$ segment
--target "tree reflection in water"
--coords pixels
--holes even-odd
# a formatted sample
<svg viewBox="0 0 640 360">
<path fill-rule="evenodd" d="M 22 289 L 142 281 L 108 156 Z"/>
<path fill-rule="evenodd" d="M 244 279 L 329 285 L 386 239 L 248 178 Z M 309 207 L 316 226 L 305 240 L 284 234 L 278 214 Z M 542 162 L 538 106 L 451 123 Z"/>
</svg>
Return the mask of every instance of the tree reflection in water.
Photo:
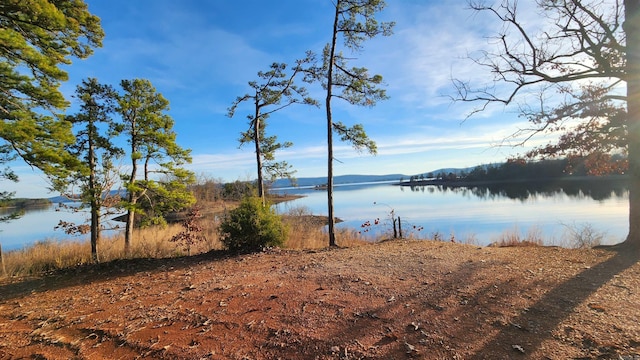
<svg viewBox="0 0 640 360">
<path fill-rule="evenodd" d="M 493 199 L 506 197 L 515 200 L 525 201 L 534 198 L 550 198 L 563 194 L 575 198 L 588 198 L 598 201 L 607 200 L 613 198 L 624 198 L 628 190 L 628 181 L 624 178 L 592 178 L 588 179 L 562 179 L 538 181 L 497 182 L 489 183 L 454 182 L 434 182 L 430 184 L 416 186 L 412 185 L 408 186 L 413 192 L 447 192 L 468 197 L 473 196 L 483 199 Z"/>
</svg>

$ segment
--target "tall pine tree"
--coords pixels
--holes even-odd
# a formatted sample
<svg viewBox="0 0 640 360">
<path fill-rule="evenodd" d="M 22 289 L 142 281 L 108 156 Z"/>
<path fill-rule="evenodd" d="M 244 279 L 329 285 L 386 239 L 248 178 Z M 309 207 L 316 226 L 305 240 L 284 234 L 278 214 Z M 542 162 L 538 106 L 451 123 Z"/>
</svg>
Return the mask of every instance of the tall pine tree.
<svg viewBox="0 0 640 360">
<path fill-rule="evenodd" d="M 123 94 L 119 96 L 117 110 L 123 120 L 117 127 L 116 134 L 125 134 L 129 147 L 131 173 L 123 176 L 127 195 L 124 205 L 127 210 L 125 237 L 125 253 L 129 253 L 136 221 L 136 213 L 141 214 L 146 222 L 160 222 L 166 212 L 180 210 L 195 203 L 193 196 L 187 189 L 187 185 L 195 181 L 195 175 L 181 167 L 191 161 L 190 152 L 180 147 L 176 142 L 176 135 L 173 130 L 174 120 L 166 113 L 169 109 L 169 101 L 156 91 L 150 81 L 143 79 L 121 80 Z M 160 181 L 151 178 L 150 173 L 161 172 L 165 177 Z M 142 175 L 139 170 L 139 165 L 143 165 Z"/>
<path fill-rule="evenodd" d="M 74 140 L 70 125 L 57 114 L 69 106 L 59 89 L 61 82 L 66 81 L 68 76 L 61 66 L 70 64 L 72 57 L 85 58 L 92 54 L 93 48 L 101 46 L 104 34 L 98 17 L 91 14 L 83 0 L 5 0 L 0 3 L 0 88 L 0 166 L 16 159 L 21 159 L 31 166 L 40 169 L 47 175 L 58 176 L 76 161 L 65 151 L 65 145 L 71 144 Z M 18 181 L 17 176 L 6 166 L 0 173 L 0 179 Z M 10 193 L 0 193 L 0 197 L 9 197 Z"/>
</svg>

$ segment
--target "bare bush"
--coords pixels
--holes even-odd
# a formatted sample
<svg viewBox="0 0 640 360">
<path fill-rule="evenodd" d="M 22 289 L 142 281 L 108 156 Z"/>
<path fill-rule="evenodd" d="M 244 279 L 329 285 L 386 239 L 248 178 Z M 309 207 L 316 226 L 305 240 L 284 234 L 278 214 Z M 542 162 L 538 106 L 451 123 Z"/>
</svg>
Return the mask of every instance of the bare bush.
<svg viewBox="0 0 640 360">
<path fill-rule="evenodd" d="M 599 231 L 594 228 L 592 224 L 588 223 L 584 223 L 578 224 L 575 223 L 571 224 L 562 224 L 565 228 L 565 237 L 569 242 L 571 247 L 579 249 L 586 249 L 601 245 L 602 241 L 606 237 L 606 232 Z"/>
</svg>

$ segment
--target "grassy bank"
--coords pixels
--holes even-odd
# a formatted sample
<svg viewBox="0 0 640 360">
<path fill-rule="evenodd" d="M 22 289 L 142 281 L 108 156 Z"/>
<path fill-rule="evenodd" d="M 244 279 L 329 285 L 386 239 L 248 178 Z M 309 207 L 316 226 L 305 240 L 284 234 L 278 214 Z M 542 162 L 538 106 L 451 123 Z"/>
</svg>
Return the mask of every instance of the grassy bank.
<svg viewBox="0 0 640 360">
<path fill-rule="evenodd" d="M 225 248 L 218 238 L 219 216 L 210 214 L 198 220 L 202 229 L 201 240 L 190 245 L 171 240 L 184 229 L 181 224 L 173 224 L 163 227 L 153 227 L 135 230 L 130 255 L 126 256 L 124 250 L 124 237 L 120 235 L 102 238 L 98 246 L 100 261 L 105 262 L 127 258 L 147 258 L 158 259 L 200 254 Z M 1 258 L 0 276 L 19 277 L 39 275 L 47 272 L 91 263 L 90 245 L 88 241 L 57 241 L 45 239 L 23 249 L 5 252 Z M 284 248 L 293 249 L 321 249 L 327 246 L 327 235 L 323 228 L 327 221 L 326 217 L 313 215 L 306 207 L 290 208 L 283 216 L 283 220 L 289 229 Z M 535 227 L 521 230 L 516 226 L 506 230 L 494 239 L 490 245 L 500 247 L 531 246 L 542 246 L 550 244 L 542 237 L 542 231 Z M 587 224 L 567 226 L 567 231 L 560 244 L 554 244 L 567 248 L 590 248 L 599 244 L 605 235 Z M 366 239 L 357 229 L 339 228 L 336 234 L 339 246 L 352 247 L 385 240 L 391 237 L 392 232 L 384 233 L 377 239 Z M 463 238 L 450 234 L 436 232 L 419 238 L 414 233 L 411 238 L 478 245 L 482 242 L 473 235 L 469 235 Z"/>
<path fill-rule="evenodd" d="M 91 249 L 88 241 L 58 241 L 45 239 L 22 249 L 3 252 L 2 258 L 6 275 L 19 277 L 43 274 L 50 271 L 91 263 Z M 163 227 L 153 227 L 135 230 L 129 258 L 166 258 L 200 254 L 213 250 L 222 250 L 223 246 L 218 237 L 218 219 L 212 215 L 199 220 L 203 230 L 201 234 L 203 239 L 189 246 L 171 240 L 174 236 L 183 230 L 182 224 L 173 224 Z M 284 247 L 291 249 L 315 249 L 327 247 L 327 237 L 322 228 L 324 224 L 321 217 L 313 216 L 304 209 L 291 209 L 283 218 L 290 230 Z M 105 262 L 126 258 L 124 251 L 124 235 L 102 237 L 98 246 L 100 261 Z M 351 246 L 367 243 L 355 230 L 343 229 L 336 233 L 341 246 Z"/>
</svg>

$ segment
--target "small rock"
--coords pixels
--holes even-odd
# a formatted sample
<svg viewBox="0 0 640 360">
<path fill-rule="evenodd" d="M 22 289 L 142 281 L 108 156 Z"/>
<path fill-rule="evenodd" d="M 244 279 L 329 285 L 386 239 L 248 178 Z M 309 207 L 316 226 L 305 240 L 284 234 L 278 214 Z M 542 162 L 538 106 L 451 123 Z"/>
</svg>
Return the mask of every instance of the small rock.
<svg viewBox="0 0 640 360">
<path fill-rule="evenodd" d="M 512 345 L 512 349 L 521 353 L 524 354 L 525 352 L 524 348 L 522 346 L 515 344 L 517 345 Z"/>
</svg>

